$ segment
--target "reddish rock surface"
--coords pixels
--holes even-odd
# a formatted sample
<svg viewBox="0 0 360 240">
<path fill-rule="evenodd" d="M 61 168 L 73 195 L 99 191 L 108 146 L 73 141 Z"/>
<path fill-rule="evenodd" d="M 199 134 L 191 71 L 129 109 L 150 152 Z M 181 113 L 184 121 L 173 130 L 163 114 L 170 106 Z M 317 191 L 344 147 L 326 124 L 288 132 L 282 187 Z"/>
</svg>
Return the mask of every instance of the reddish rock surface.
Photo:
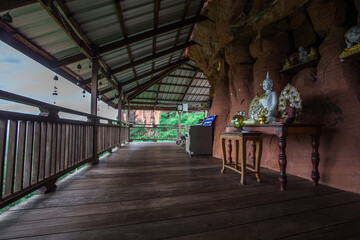
<svg viewBox="0 0 360 240">
<path fill-rule="evenodd" d="M 354 0 L 352 4 L 356 6 L 358 14 L 358 22 L 347 22 L 348 1 L 335 0 L 285 1 L 259 0 L 249 1 L 211 0 L 203 10 L 216 24 L 208 21 L 197 25 L 192 35 L 193 39 L 202 45 L 189 48 L 188 55 L 204 72 L 209 79 L 215 94 L 210 114 L 216 114 L 213 156 L 221 159 L 219 140 L 219 133 L 225 129 L 225 125 L 229 125 L 231 117 L 239 110 L 245 110 L 247 114 L 249 105 L 255 95 L 264 93 L 261 85 L 268 71 L 274 82 L 274 90 L 279 93 L 287 82 L 291 82 L 299 90 L 303 100 L 303 111 L 297 121 L 319 123 L 324 124 L 320 144 L 320 183 L 355 192 L 360 193 L 360 142 L 357 138 L 360 134 L 360 63 L 355 61 L 340 62 L 339 55 L 345 47 L 344 34 L 347 26 L 360 24 L 360 0 Z M 289 136 L 287 145 L 288 173 L 311 179 L 311 148 L 309 136 Z M 316 47 L 319 51 L 320 60 L 317 66 L 304 69 L 293 75 L 279 74 L 286 59 L 291 53 L 296 52 L 299 46 Z M 279 151 L 276 137 L 265 136 L 262 162 L 262 166 L 276 170 L 280 169 L 277 160 Z M 220 62 L 221 70 L 217 71 Z"/>
</svg>

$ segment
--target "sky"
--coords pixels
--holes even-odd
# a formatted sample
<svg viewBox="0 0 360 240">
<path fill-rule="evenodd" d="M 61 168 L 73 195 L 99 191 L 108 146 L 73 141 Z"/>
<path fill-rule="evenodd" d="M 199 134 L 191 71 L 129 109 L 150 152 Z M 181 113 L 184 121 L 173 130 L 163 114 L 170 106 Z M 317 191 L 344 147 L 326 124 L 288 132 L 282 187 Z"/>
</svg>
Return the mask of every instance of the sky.
<svg viewBox="0 0 360 240">
<path fill-rule="evenodd" d="M 0 42 L 0 89 L 9 92 L 42 101 L 53 105 L 55 100 L 57 106 L 61 106 L 90 114 L 90 94 L 86 92 L 85 96 L 83 98 L 82 89 L 69 81 L 58 75 L 59 80 L 57 81 L 52 80 L 56 74 L 50 70 L 1 41 Z M 19 104 L 15 104 L 8 101 L 0 100 L 0 110 L 12 111 L 30 113 L 39 113 L 39 111 L 35 108 Z M 116 119 L 117 111 L 100 100 L 98 115 L 101 116 L 112 119 Z M 52 94 L 54 90 L 55 81 L 58 90 L 58 95 L 55 99 Z M 71 118 L 70 115 L 60 114 L 60 117 Z"/>
</svg>

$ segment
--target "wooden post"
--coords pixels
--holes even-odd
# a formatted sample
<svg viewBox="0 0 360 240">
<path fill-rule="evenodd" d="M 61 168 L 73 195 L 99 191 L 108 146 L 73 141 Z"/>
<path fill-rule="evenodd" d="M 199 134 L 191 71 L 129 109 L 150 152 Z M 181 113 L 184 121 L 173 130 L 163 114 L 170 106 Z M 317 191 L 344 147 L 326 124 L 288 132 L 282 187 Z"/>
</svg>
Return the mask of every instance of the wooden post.
<svg viewBox="0 0 360 240">
<path fill-rule="evenodd" d="M 92 61 L 92 68 L 91 89 L 91 114 L 94 116 L 92 120 L 94 125 L 93 126 L 93 155 L 94 157 L 93 164 L 97 164 L 99 163 L 98 152 L 98 124 L 97 111 L 98 91 L 98 74 L 99 64 L 98 59 L 96 56 Z M 98 54 L 95 55 L 98 56 Z"/>
<path fill-rule="evenodd" d="M 128 140 L 130 143 L 130 101 L 126 102 L 128 103 L 128 110 L 127 115 L 128 129 Z"/>
<path fill-rule="evenodd" d="M 181 111 L 178 111 L 179 115 L 178 130 L 178 140 L 181 140 Z"/>
<path fill-rule="evenodd" d="M 122 93 L 121 89 L 119 89 L 119 93 L 118 108 L 118 121 L 120 125 L 120 130 L 119 132 L 120 136 L 119 140 L 120 139 L 118 146 L 120 149 L 122 141 L 121 137 L 122 125 L 122 99 L 121 101 L 122 97 Z"/>
</svg>

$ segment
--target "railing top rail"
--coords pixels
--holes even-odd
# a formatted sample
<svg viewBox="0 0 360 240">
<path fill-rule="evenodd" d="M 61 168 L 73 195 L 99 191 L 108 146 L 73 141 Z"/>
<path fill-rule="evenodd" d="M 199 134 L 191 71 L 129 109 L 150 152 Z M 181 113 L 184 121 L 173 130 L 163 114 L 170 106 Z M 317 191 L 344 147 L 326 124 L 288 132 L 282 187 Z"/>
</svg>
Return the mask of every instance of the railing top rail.
<svg viewBox="0 0 360 240">
<path fill-rule="evenodd" d="M 0 90 L 0 99 L 6 100 L 23 104 L 31 106 L 50 111 L 57 112 L 63 112 L 76 115 L 83 116 L 84 116 L 91 119 L 96 119 L 110 121 L 120 123 L 120 122 L 116 120 L 94 115 L 87 113 L 71 109 L 50 104 L 37 100 L 23 96 L 12 93 L 6 91 Z"/>
</svg>

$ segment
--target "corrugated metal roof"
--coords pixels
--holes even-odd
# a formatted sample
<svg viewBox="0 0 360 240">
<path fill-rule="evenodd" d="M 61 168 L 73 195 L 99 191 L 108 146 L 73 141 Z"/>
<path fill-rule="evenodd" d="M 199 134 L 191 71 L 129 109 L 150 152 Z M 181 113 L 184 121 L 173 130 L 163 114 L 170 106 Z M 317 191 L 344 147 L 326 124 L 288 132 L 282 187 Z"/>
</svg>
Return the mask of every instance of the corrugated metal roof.
<svg viewBox="0 0 360 240">
<path fill-rule="evenodd" d="M 152 0 L 122 0 L 118 2 L 111 0 L 71 0 L 64 1 L 56 0 L 52 1 L 46 6 L 41 5 L 42 0 L 37 2 L 10 10 L 14 21 L 8 26 L 26 38 L 29 43 L 33 44 L 35 52 L 45 51 L 50 57 L 43 55 L 48 60 L 61 60 L 65 65 L 56 66 L 71 73 L 71 81 L 75 82 L 78 75 L 84 80 L 92 78 L 91 57 L 96 51 L 90 48 L 99 47 L 100 57 L 102 68 L 107 71 L 102 73 L 99 88 L 100 92 L 106 92 L 102 96 L 104 101 L 110 98 L 113 105 L 117 103 L 115 96 L 119 96 L 118 88 L 121 87 L 133 101 L 143 102 L 147 99 L 160 99 L 179 101 L 207 101 L 209 92 L 209 84 L 201 70 L 194 76 L 197 67 L 192 61 L 188 61 L 186 65 L 175 65 L 178 69 L 169 73 L 166 67 L 170 64 L 177 63 L 185 57 L 185 48 L 175 48 L 188 42 L 195 23 L 182 24 L 184 20 L 198 16 L 205 0 L 159 0 L 160 6 L 157 16 L 156 11 L 156 2 Z M 147 86 L 148 92 L 141 93 L 137 96 L 130 95 L 140 87 Z M 108 79 L 111 75 L 119 85 L 114 87 Z M 163 31 L 156 35 L 152 34 L 157 29 Z M 165 30 L 161 30 L 166 26 L 174 26 Z M 160 79 L 163 74 L 171 75 Z M 91 83 L 87 83 L 86 87 L 91 87 Z M 157 82 L 152 81 L 152 75 Z M 81 70 L 76 66 L 81 65 Z M 196 89 L 190 86 L 198 86 Z M 81 54 L 87 52 L 86 56 Z M 168 54 L 163 54 L 165 50 Z M 187 94 L 197 94 L 201 96 Z"/>
</svg>

